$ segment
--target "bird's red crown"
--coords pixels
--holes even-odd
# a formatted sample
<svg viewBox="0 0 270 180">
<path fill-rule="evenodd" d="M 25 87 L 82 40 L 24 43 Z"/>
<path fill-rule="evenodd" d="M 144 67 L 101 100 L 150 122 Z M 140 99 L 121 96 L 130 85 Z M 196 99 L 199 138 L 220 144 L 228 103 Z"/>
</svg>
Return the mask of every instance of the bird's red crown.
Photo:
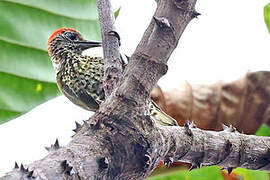
<svg viewBox="0 0 270 180">
<path fill-rule="evenodd" d="M 49 54 L 51 54 L 51 51 L 50 44 L 55 38 L 58 34 L 61 34 L 66 31 L 78 32 L 74 29 L 70 28 L 60 28 L 58 29 L 52 33 L 47 42 L 47 45 Z"/>
</svg>

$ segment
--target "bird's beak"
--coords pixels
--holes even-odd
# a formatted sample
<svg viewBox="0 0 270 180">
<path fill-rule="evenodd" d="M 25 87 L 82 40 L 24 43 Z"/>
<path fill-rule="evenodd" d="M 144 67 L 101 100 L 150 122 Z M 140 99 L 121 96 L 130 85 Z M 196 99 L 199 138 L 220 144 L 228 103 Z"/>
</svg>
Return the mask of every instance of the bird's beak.
<svg viewBox="0 0 270 180">
<path fill-rule="evenodd" d="M 77 41 L 74 43 L 78 44 L 81 49 L 84 50 L 91 48 L 97 47 L 101 47 L 102 45 L 102 43 L 101 42 L 89 41 Z"/>
</svg>

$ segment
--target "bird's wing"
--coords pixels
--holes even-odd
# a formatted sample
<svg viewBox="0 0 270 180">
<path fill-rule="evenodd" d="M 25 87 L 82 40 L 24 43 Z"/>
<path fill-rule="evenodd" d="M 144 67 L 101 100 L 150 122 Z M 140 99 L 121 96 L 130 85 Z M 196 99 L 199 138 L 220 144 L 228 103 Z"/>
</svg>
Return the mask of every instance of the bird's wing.
<svg viewBox="0 0 270 180">
<path fill-rule="evenodd" d="M 178 124 L 176 120 L 171 117 L 161 110 L 155 102 L 151 100 L 149 104 L 150 104 L 150 116 L 153 117 L 154 121 L 159 125 L 166 126 L 178 126 Z"/>
<path fill-rule="evenodd" d="M 75 92 L 66 85 L 61 82 L 59 77 L 57 83 L 57 84 L 64 95 L 73 103 L 87 110 L 91 111 L 95 111 L 99 108 L 99 104 L 86 92 L 82 91 L 82 90 L 78 92 Z M 58 77 L 58 74 L 57 75 Z"/>
</svg>

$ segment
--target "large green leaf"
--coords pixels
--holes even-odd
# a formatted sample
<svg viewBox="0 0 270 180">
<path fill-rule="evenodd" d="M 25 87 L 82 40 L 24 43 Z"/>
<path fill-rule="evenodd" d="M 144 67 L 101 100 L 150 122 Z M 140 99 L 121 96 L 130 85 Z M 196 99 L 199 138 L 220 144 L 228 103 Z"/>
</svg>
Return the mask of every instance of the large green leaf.
<svg viewBox="0 0 270 180">
<path fill-rule="evenodd" d="M 178 180 L 182 179 L 195 180 L 223 180 L 223 178 L 220 172 L 220 168 L 216 166 L 211 166 L 207 167 L 204 167 L 199 169 L 195 169 L 191 171 L 183 170 L 170 173 L 157 175 L 149 178 L 146 180 Z"/>
<path fill-rule="evenodd" d="M 7 0 L 0 0 L 0 47 L 1 51 L 0 56 L 0 124 L 18 116 L 28 111 L 34 107 L 60 94 L 56 85 L 54 72 L 47 52 L 46 43 L 48 38 L 53 31 L 61 27 L 69 27 L 77 29 L 83 34 L 86 39 L 101 40 L 99 25 L 97 18 L 96 0 Z"/>
<path fill-rule="evenodd" d="M 1 118 L 0 123 L 5 122 L 9 118 L 13 118 L 25 112 L 39 104 L 54 97 L 58 94 L 58 90 L 57 86 L 53 83 L 25 78 L 11 74 L 0 72 L 0 95 L 1 99 L 0 103 L 1 111 Z"/>
<path fill-rule="evenodd" d="M 224 179 L 220 172 L 220 168 L 217 166 L 211 166 L 207 167 L 204 167 L 199 169 L 195 169 L 191 171 L 184 170 L 167 173 L 163 173 L 158 175 L 154 175 L 146 180 L 177 180 L 181 179 L 196 180 L 222 180 Z M 268 180 L 269 176 L 267 172 L 260 171 L 256 170 L 249 170 L 241 168 L 238 168 L 233 171 L 239 179 L 252 180 Z"/>
<path fill-rule="evenodd" d="M 270 3 L 268 4 L 264 7 L 264 14 L 265 22 L 267 26 L 269 33 L 270 31 Z"/>
<path fill-rule="evenodd" d="M 97 0 L 7 0 L 5 1 L 15 2 L 19 4 L 22 4 L 37 8 L 63 16 L 74 18 L 83 19 L 94 20 L 98 18 L 97 14 L 96 1 Z"/>
</svg>

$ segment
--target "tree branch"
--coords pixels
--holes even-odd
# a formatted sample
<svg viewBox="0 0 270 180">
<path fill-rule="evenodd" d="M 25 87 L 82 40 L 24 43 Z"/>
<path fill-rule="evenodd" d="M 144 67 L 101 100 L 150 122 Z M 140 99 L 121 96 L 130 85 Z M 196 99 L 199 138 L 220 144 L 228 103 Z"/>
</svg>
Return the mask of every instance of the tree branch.
<svg viewBox="0 0 270 180">
<path fill-rule="evenodd" d="M 197 13 L 194 8 L 196 0 L 184 0 L 186 1 L 171 0 L 167 1 L 162 0 L 158 1 L 157 9 L 148 28 L 147 29 L 142 39 L 131 58 L 126 71 L 124 75 L 130 77 L 125 78 L 125 82 L 120 86 L 119 91 L 124 91 L 118 94 L 125 94 L 138 103 L 144 103 L 147 98 L 148 98 L 151 91 L 154 86 L 163 74 L 164 75 L 167 71 L 167 61 L 169 57 L 177 45 L 179 39 L 188 23 L 196 16 L 193 15 Z M 136 89 L 140 87 L 145 89 Z M 130 87 L 131 83 L 133 85 Z M 134 89 L 130 88 L 134 87 Z"/>
<path fill-rule="evenodd" d="M 116 29 L 114 25 L 115 21 L 114 14 L 112 10 L 110 1 L 108 0 L 98 0 L 97 2 L 99 17 L 100 24 L 102 37 L 103 50 L 105 62 L 104 71 L 105 69 L 104 79 L 104 83 L 103 83 L 106 96 L 110 95 L 114 88 L 115 88 L 123 69 L 122 66 L 119 49 L 120 42 L 120 38 L 118 34 L 115 29 Z"/>
<path fill-rule="evenodd" d="M 197 164 L 220 164 L 224 166 L 241 166 L 251 168 L 259 168 L 263 163 L 256 162 L 269 162 L 269 138 L 241 135 L 236 133 L 212 132 L 196 129 L 176 127 L 157 127 L 149 115 L 144 113 L 145 103 L 148 99 L 150 92 L 160 77 L 166 73 L 167 69 L 166 63 L 170 55 L 177 45 L 178 41 L 186 26 L 197 14 L 194 10 L 196 0 L 159 0 L 156 12 L 151 22 L 135 52 L 132 56 L 119 83 L 119 87 L 108 97 L 101 107 L 90 120 L 86 121 L 81 127 L 77 128 L 77 133 L 69 144 L 59 149 L 55 148 L 43 159 L 22 167 L 15 166 L 14 170 L 1 179 L 29 179 L 33 177 L 37 179 L 94 179 L 142 179 L 148 176 L 162 159 L 166 162 L 180 159 Z M 108 48 L 113 44 L 104 42 L 104 55 L 112 58 L 106 60 L 106 71 L 111 72 L 110 67 L 114 68 L 118 71 L 112 74 L 117 78 L 121 72 L 119 67 L 112 63 L 115 57 Z M 225 155 L 218 147 L 226 147 L 230 153 Z M 113 89 L 116 81 L 112 81 L 113 85 L 107 88 L 107 96 Z M 99 0 L 99 9 L 107 10 Z M 106 30 L 102 38 L 106 41 Z M 261 146 L 254 147 L 254 141 Z M 110 83 L 108 78 L 105 83 Z M 218 160 L 213 159 L 218 155 Z M 237 163 L 236 158 L 241 158 Z M 268 170 L 266 165 L 262 166 Z"/>
<path fill-rule="evenodd" d="M 241 134 L 231 127 L 227 127 L 222 131 L 218 132 L 212 131 L 206 131 L 195 128 L 190 124 L 183 127 L 160 127 L 160 130 L 163 135 L 164 143 L 168 150 L 165 158 L 165 162 L 181 161 L 191 163 L 195 167 L 218 165 L 227 168 L 234 167 L 240 167 L 250 169 L 270 171 L 270 137 L 261 137 L 250 135 Z"/>
</svg>

